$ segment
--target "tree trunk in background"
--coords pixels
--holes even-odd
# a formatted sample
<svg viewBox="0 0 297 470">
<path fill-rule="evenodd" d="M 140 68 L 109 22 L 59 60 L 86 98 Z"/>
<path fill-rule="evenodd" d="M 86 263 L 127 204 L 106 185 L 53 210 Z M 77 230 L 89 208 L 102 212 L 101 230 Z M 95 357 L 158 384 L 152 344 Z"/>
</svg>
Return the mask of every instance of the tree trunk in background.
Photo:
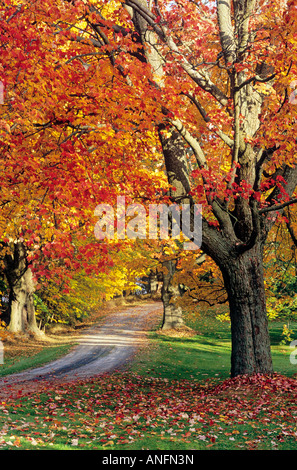
<svg viewBox="0 0 297 470">
<path fill-rule="evenodd" d="M 159 296 L 161 291 L 162 285 L 162 273 L 158 272 L 157 268 L 156 270 L 151 271 L 148 277 L 149 291 L 151 297 Z"/>
<path fill-rule="evenodd" d="M 30 332 L 36 334 L 40 334 L 40 331 L 37 326 L 36 321 L 33 295 L 34 291 L 34 283 L 31 269 L 28 266 L 26 256 L 26 251 L 23 243 L 18 241 L 13 244 L 13 249 L 11 254 L 5 256 L 5 273 L 8 283 L 10 291 L 9 301 L 10 321 L 8 328 L 12 333 L 19 333 Z"/>
<path fill-rule="evenodd" d="M 174 274 L 176 270 L 176 260 L 167 260 L 162 263 L 164 269 L 163 274 L 162 298 L 163 306 L 163 319 L 162 330 L 175 329 L 182 326 L 184 324 L 183 319 L 183 315 L 182 308 L 176 304 L 176 302 L 180 296 L 179 286 L 174 284 L 173 280 Z"/>
<path fill-rule="evenodd" d="M 178 204 L 191 204 L 191 199 L 189 196 L 190 189 L 189 176 L 186 151 L 184 142 L 182 136 L 173 127 L 169 131 L 159 128 L 159 136 L 162 147 L 168 181 L 170 185 L 170 199 Z M 176 269 L 176 260 L 168 260 L 162 263 L 165 269 L 163 272 L 163 279 L 162 296 L 164 316 L 162 329 L 173 329 L 182 326 L 184 323 L 182 316 L 182 308 L 175 303 L 180 296 L 179 286 L 174 284 L 173 280 Z"/>
</svg>

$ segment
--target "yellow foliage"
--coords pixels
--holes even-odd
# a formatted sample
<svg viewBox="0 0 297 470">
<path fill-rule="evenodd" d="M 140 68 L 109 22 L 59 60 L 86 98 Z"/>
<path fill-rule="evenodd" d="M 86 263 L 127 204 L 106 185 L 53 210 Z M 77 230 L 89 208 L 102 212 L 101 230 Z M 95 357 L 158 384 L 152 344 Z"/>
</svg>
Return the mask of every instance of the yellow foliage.
<svg viewBox="0 0 297 470">
<path fill-rule="evenodd" d="M 285 344 L 291 342 L 292 340 L 291 334 L 292 335 L 294 334 L 293 330 L 289 329 L 289 325 L 285 324 L 284 323 L 283 330 L 282 334 L 283 338 L 281 342 L 281 344 Z"/>
<path fill-rule="evenodd" d="M 229 313 L 225 312 L 227 313 L 217 315 L 216 318 L 217 319 L 221 322 L 228 322 L 229 324 L 230 320 L 230 316 Z"/>
</svg>

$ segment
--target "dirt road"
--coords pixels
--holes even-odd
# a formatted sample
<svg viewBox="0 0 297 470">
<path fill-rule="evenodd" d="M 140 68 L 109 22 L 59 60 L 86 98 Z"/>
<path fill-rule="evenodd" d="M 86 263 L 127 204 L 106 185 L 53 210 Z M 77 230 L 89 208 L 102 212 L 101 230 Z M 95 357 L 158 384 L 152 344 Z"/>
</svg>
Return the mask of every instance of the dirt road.
<svg viewBox="0 0 297 470">
<path fill-rule="evenodd" d="M 77 380 L 87 379 L 100 374 L 120 369 L 131 359 L 138 348 L 145 344 L 147 330 L 156 320 L 156 316 L 161 315 L 162 308 L 160 303 L 152 303 L 132 307 L 109 315 L 102 326 L 94 327 L 78 336 L 78 344 L 65 356 L 44 366 L 8 376 L 0 379 L 0 399 L 5 399 L 23 395 L 42 388 L 60 383 L 67 383 Z"/>
</svg>

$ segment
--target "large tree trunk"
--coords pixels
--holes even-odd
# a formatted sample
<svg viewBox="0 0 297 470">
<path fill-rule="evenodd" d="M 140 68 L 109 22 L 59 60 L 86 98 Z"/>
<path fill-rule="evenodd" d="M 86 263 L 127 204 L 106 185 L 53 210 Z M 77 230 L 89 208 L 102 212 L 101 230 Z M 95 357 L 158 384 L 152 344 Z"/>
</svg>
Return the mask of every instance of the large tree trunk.
<svg viewBox="0 0 297 470">
<path fill-rule="evenodd" d="M 9 301 L 10 321 L 8 328 L 11 332 L 16 333 L 31 332 L 29 333 L 40 334 L 40 331 L 37 326 L 36 321 L 33 295 L 34 291 L 34 283 L 31 269 L 28 267 L 25 248 L 23 243 L 17 240 L 12 247 L 11 254 L 5 256 L 5 273 L 8 283 L 10 291 Z"/>
<path fill-rule="evenodd" d="M 163 319 L 162 328 L 163 330 L 174 329 L 183 326 L 184 323 L 182 313 L 182 308 L 177 305 L 177 301 L 180 296 L 179 286 L 173 283 L 173 279 L 176 269 L 176 264 L 175 260 L 167 260 L 162 263 L 163 267 L 163 282 L 161 295 L 163 304 Z"/>
<path fill-rule="evenodd" d="M 243 374 L 264 373 L 272 373 L 273 371 L 270 347 L 270 341 L 266 309 L 265 290 L 263 277 L 262 254 L 258 242 L 252 249 L 238 256 L 238 258 L 225 263 L 222 270 L 229 299 L 231 326 L 232 349 L 231 360 L 231 375 L 235 376 Z"/>
</svg>

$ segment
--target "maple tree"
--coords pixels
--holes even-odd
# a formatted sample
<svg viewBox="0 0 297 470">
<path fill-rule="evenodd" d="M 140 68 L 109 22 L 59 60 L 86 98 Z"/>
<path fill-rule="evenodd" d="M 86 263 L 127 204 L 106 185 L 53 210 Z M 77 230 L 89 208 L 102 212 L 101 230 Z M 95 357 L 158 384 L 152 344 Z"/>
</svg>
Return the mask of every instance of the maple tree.
<svg viewBox="0 0 297 470">
<path fill-rule="evenodd" d="M 85 25 L 79 17 L 76 7 L 63 2 L 36 2 L 20 4 L 9 1 L 2 2 L 3 10 L 1 21 L 1 78 L 4 85 L 4 98 L 1 104 L 1 172 L 2 178 L 0 230 L 2 267 L 10 289 L 10 330 L 16 332 L 28 329 L 37 333 L 33 297 L 36 281 L 44 284 L 49 278 L 67 285 L 67 278 L 82 270 L 88 275 L 106 270 L 112 264 L 108 244 L 94 238 L 95 215 L 94 210 L 98 203 L 115 203 L 117 194 L 128 193 L 131 200 L 135 197 L 150 196 L 163 184 L 158 171 L 152 171 L 146 163 L 148 153 L 151 163 L 154 153 L 155 139 L 147 125 L 140 134 L 134 125 L 138 117 L 137 101 L 126 100 L 130 115 L 122 113 L 118 101 L 125 89 L 121 75 L 116 76 L 111 69 L 108 50 L 100 54 L 100 58 L 87 62 L 86 44 L 76 40 L 78 29 L 82 31 Z M 77 16 L 77 25 L 67 26 Z M 129 159 L 125 154 L 129 147 Z"/>
<path fill-rule="evenodd" d="M 114 58 L 114 67 L 124 69 L 131 83 L 131 88 L 137 87 L 140 75 L 147 95 L 154 91 L 155 99 L 163 114 L 163 120 L 155 121 L 161 143 L 169 182 L 172 187 L 171 198 L 179 202 L 201 202 L 204 206 L 202 250 L 214 260 L 221 270 L 230 306 L 232 341 L 231 375 L 271 372 L 272 368 L 266 310 L 265 289 L 263 277 L 263 246 L 269 231 L 284 208 L 295 202 L 296 173 L 295 162 L 296 132 L 294 100 L 288 98 L 288 90 L 296 75 L 296 6 L 294 1 L 215 1 L 206 3 L 181 0 L 173 2 L 160 1 L 126 0 L 113 13 L 112 23 L 105 21 L 103 8 L 105 1 L 85 5 L 86 15 L 93 15 L 89 25 L 97 37 L 104 34 L 110 49 L 118 51 L 120 41 L 123 53 Z M 187 146 L 193 156 L 189 159 L 197 166 L 194 171 L 189 170 Z M 130 34 L 132 39 L 130 51 L 133 59 L 124 51 Z M 115 48 L 114 36 L 118 42 Z"/>
</svg>

